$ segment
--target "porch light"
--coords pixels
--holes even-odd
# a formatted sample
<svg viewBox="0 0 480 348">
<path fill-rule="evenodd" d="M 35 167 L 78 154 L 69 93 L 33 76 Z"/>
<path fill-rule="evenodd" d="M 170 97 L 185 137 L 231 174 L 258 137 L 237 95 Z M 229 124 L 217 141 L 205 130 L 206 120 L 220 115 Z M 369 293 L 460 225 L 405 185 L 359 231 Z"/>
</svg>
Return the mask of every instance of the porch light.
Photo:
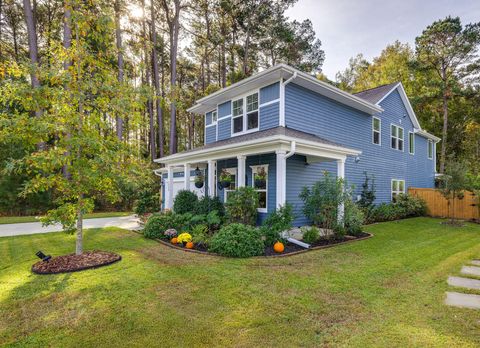
<svg viewBox="0 0 480 348">
<path fill-rule="evenodd" d="M 360 158 L 361 157 L 357 156 L 355 158 L 355 163 L 359 163 L 360 162 Z"/>
<path fill-rule="evenodd" d="M 202 174 L 201 171 L 198 166 L 197 166 L 195 170 L 195 174 L 196 176 L 200 176 Z"/>
<path fill-rule="evenodd" d="M 42 251 L 38 251 L 35 255 L 42 260 L 42 261 L 47 262 L 51 259 L 51 255 L 45 255 Z"/>
</svg>

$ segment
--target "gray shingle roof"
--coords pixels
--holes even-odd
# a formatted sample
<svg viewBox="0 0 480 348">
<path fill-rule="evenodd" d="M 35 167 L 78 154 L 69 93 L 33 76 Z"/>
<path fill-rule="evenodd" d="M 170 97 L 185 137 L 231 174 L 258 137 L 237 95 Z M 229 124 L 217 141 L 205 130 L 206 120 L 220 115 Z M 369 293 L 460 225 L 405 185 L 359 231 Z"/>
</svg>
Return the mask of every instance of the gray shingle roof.
<svg viewBox="0 0 480 348">
<path fill-rule="evenodd" d="M 187 153 L 228 145 L 240 143 L 252 140 L 260 139 L 278 135 L 282 135 L 292 137 L 300 140 L 304 140 L 316 142 L 323 144 L 335 146 L 344 147 L 343 145 L 336 143 L 309 133 L 288 128 L 279 126 L 277 127 L 265 130 L 232 137 L 227 139 L 218 141 L 211 143 L 205 145 L 194 149 L 184 151 L 181 153 Z"/>
<path fill-rule="evenodd" d="M 379 102 L 387 93 L 391 91 L 394 86 L 398 84 L 398 82 L 397 82 L 389 84 L 383 85 L 356 93 L 354 93 L 354 95 L 363 99 L 373 104 L 375 104 Z"/>
</svg>

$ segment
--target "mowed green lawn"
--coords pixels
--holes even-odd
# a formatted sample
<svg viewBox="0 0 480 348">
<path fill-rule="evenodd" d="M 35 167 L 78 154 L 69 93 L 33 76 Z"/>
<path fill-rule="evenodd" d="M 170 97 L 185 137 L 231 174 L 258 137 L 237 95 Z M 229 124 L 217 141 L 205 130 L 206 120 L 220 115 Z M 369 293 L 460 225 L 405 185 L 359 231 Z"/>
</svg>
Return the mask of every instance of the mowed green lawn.
<svg viewBox="0 0 480 348">
<path fill-rule="evenodd" d="M 31 274 L 30 267 L 36 260 L 34 253 L 38 250 L 57 255 L 73 252 L 75 237 L 59 233 L 16 237 L 0 238 L 0 343 L 16 346 L 92 347 L 107 346 L 234 346 L 238 347 L 343 346 L 407 346 L 480 346 L 480 311 L 447 307 L 443 303 L 447 276 L 458 274 L 461 266 L 473 258 L 480 257 L 480 226 L 471 224 L 459 229 L 441 225 L 439 219 L 417 218 L 368 226 L 367 230 L 375 234 L 372 239 L 284 258 L 227 259 L 193 254 L 168 248 L 134 233 L 116 229 L 90 230 L 85 233 L 86 249 L 114 250 L 123 256 L 123 261 L 107 267 L 70 274 L 42 276 Z"/>
</svg>

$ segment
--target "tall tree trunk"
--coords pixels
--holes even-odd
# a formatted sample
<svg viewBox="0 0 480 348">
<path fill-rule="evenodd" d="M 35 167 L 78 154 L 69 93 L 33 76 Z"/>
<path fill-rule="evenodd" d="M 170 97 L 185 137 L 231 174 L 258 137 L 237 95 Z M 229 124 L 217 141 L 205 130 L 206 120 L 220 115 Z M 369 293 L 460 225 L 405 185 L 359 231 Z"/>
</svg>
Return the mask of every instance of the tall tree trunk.
<svg viewBox="0 0 480 348">
<path fill-rule="evenodd" d="M 69 50 L 71 47 L 72 39 L 71 16 L 71 5 L 69 1 L 65 1 L 64 6 L 64 22 L 63 29 L 64 33 L 63 42 L 63 46 L 67 54 L 70 54 Z M 68 72 L 68 71 L 72 65 L 72 62 L 70 58 L 66 58 L 64 62 L 64 70 Z M 65 178 L 70 178 L 67 164 L 62 167 L 62 171 Z M 70 132 L 67 132 L 66 136 L 67 140 L 70 140 L 71 136 Z M 65 153 L 65 156 L 68 156 L 70 152 L 70 147 L 68 144 L 68 149 Z M 65 89 L 69 89 L 67 85 L 65 85 Z"/>
<path fill-rule="evenodd" d="M 443 120 L 442 141 L 440 161 L 440 173 L 443 174 L 445 169 L 446 155 L 447 136 L 448 126 L 448 93 L 449 95 L 448 87 L 448 83 L 446 75 L 446 71 L 447 70 L 443 69 L 442 74 L 443 84 L 444 82 L 442 99 L 443 115 Z"/>
<path fill-rule="evenodd" d="M 116 31 L 115 29 L 116 37 L 117 56 L 118 64 L 118 81 L 121 86 L 124 80 L 124 63 L 122 41 L 122 34 L 120 20 L 121 5 L 120 0 L 115 0 L 114 6 L 115 16 L 115 21 Z M 123 120 L 121 116 L 117 114 L 116 119 L 116 133 L 118 140 L 122 141 L 123 137 Z"/>
<path fill-rule="evenodd" d="M 149 139 L 151 159 L 153 161 L 156 157 L 155 134 L 154 119 L 153 108 L 153 104 L 151 96 L 149 91 L 147 103 L 147 109 L 149 117 L 149 124 L 150 128 L 149 135 Z M 147 86 L 150 87 L 150 74 L 149 55 L 146 42 L 149 38 L 147 31 L 146 25 L 146 21 L 145 0 L 142 0 L 143 19 L 142 26 L 143 30 L 144 46 L 145 72 L 145 78 Z"/>
<path fill-rule="evenodd" d="M 39 79 L 37 73 L 39 63 L 38 54 L 37 38 L 36 31 L 35 18 L 30 1 L 31 0 L 23 0 L 24 6 L 24 13 L 26 22 L 28 39 L 29 51 L 30 62 L 32 65 L 31 80 L 31 84 L 33 89 L 40 89 L 40 84 Z M 35 117 L 41 117 L 42 111 L 39 106 L 35 111 Z M 43 150 L 45 146 L 45 143 L 40 143 L 36 146 L 39 150 Z"/>
<path fill-rule="evenodd" d="M 161 96 L 159 76 L 158 58 L 157 51 L 157 45 L 158 43 L 156 30 L 154 9 L 153 0 L 151 0 L 150 7 L 151 5 L 151 28 L 153 44 L 152 47 L 152 56 L 153 78 L 156 96 L 156 104 L 155 102 L 157 118 L 158 134 L 159 156 L 160 158 L 164 156 L 164 132 L 163 111 L 161 105 Z"/>
<path fill-rule="evenodd" d="M 250 35 L 249 30 L 247 30 L 246 35 L 246 37 L 244 47 L 243 66 L 243 73 L 245 77 L 248 76 L 248 58 L 250 42 Z"/>
</svg>

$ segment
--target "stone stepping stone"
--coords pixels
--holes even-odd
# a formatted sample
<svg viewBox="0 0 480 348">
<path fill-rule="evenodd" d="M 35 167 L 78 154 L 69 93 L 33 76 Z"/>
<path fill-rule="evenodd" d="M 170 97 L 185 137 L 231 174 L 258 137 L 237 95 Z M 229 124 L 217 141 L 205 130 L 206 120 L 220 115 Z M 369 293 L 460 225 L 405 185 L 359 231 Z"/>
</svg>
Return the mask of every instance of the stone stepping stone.
<svg viewBox="0 0 480 348">
<path fill-rule="evenodd" d="M 480 295 L 466 294 L 455 292 L 447 292 L 446 295 L 445 304 L 451 306 L 467 308 L 476 309 L 480 309 Z"/>
<path fill-rule="evenodd" d="M 452 286 L 465 288 L 475 290 L 480 290 L 480 280 L 468 278 L 450 276 L 448 279 L 448 284 Z"/>
<path fill-rule="evenodd" d="M 475 276 L 480 277 L 480 267 L 470 266 L 463 266 L 461 270 L 461 273 L 467 275 L 471 275 Z"/>
<path fill-rule="evenodd" d="M 471 264 L 476 266 L 480 266 L 480 260 L 473 260 L 472 259 Z"/>
</svg>

